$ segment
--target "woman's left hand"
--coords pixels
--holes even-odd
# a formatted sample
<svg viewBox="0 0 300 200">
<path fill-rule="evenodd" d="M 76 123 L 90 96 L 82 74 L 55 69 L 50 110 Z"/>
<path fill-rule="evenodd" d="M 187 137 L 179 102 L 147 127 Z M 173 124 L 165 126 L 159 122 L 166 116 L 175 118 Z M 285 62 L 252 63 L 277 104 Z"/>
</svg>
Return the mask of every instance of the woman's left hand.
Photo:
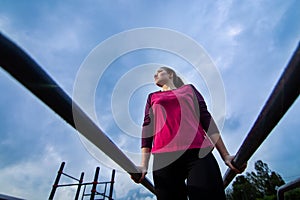
<svg viewBox="0 0 300 200">
<path fill-rule="evenodd" d="M 243 172 L 246 168 L 247 167 L 247 163 L 244 164 L 241 169 L 238 169 L 232 165 L 232 160 L 233 160 L 235 156 L 227 155 L 226 155 L 224 159 L 225 164 L 232 170 L 236 173 L 239 174 Z"/>
</svg>

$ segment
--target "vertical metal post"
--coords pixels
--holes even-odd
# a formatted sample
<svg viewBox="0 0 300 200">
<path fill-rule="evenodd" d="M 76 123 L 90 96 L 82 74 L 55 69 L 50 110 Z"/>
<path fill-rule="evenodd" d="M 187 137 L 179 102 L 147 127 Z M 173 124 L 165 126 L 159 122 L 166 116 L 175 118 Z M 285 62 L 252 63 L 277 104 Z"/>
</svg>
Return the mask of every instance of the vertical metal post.
<svg viewBox="0 0 300 200">
<path fill-rule="evenodd" d="M 83 200 L 85 195 L 86 185 L 84 185 L 83 193 L 81 199 L 82 200 Z"/>
<path fill-rule="evenodd" d="M 82 172 L 80 178 L 78 186 L 76 193 L 75 200 L 78 200 L 81 188 L 83 182 L 84 172 Z"/>
<path fill-rule="evenodd" d="M 94 200 L 96 192 L 96 187 L 97 187 L 99 172 L 100 168 L 98 167 L 97 166 L 94 178 L 93 185 L 92 187 L 90 200 Z"/>
<path fill-rule="evenodd" d="M 54 197 L 54 195 L 56 191 L 62 172 L 63 174 L 63 169 L 65 165 L 65 162 L 62 162 L 59 170 L 57 174 L 57 176 L 53 185 L 49 198 L 49 200 L 52 200 Z"/>
<path fill-rule="evenodd" d="M 114 181 L 115 175 L 115 171 L 113 168 L 112 173 L 110 184 L 110 185 L 109 200 L 112 200 L 113 191 Z"/>
</svg>

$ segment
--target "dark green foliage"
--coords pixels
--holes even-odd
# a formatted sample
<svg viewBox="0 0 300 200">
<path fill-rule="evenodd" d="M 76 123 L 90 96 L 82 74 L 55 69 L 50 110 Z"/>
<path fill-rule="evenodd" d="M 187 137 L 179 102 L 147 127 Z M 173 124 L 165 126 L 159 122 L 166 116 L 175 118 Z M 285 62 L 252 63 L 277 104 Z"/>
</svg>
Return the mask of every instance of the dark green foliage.
<svg viewBox="0 0 300 200">
<path fill-rule="evenodd" d="M 286 192 L 284 196 L 285 196 L 285 200 L 296 200 L 300 199 L 300 188 L 296 188 L 296 189 L 291 190 L 287 192 Z"/>
<path fill-rule="evenodd" d="M 255 163 L 255 172 L 248 172 L 244 175 L 237 176 L 230 189 L 226 190 L 226 195 L 228 200 L 276 200 L 277 187 L 285 184 L 281 176 L 277 173 L 269 169 L 268 165 L 260 160 Z"/>
</svg>

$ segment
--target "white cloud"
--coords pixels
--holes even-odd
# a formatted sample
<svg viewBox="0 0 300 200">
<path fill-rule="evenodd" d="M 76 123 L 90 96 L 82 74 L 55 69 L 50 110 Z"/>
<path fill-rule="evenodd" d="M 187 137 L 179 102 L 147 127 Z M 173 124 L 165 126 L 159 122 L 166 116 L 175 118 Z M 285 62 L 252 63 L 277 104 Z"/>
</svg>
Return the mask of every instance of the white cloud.
<svg viewBox="0 0 300 200">
<path fill-rule="evenodd" d="M 10 23 L 11 23 L 8 17 L 6 16 L 0 15 L 0 29 L 3 30 L 9 29 Z"/>
<path fill-rule="evenodd" d="M 234 37 L 239 35 L 242 31 L 243 30 L 241 26 L 233 26 L 229 28 L 228 33 L 229 37 Z"/>
<path fill-rule="evenodd" d="M 2 180 L 0 183 L 1 192 L 5 193 L 9 193 L 13 195 L 28 199 L 39 199 L 44 196 L 50 193 L 51 187 L 50 181 L 54 180 L 55 172 L 56 169 L 53 168 L 53 163 L 56 161 L 61 160 L 60 156 L 56 153 L 52 147 L 47 147 L 46 150 L 41 157 L 36 157 L 36 160 L 26 160 L 19 162 L 11 166 L 7 166 L 4 168 L 0 169 L 0 179 Z"/>
</svg>

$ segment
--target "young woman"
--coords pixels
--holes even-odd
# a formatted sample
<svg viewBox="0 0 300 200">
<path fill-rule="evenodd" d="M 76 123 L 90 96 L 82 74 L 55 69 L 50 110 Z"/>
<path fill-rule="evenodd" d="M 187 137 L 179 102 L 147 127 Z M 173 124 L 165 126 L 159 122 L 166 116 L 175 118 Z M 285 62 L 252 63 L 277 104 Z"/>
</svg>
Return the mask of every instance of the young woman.
<svg viewBox="0 0 300 200">
<path fill-rule="evenodd" d="M 225 200 L 225 194 L 221 175 L 219 167 L 211 151 L 215 146 L 227 166 L 239 173 L 239 171 L 232 166 L 231 162 L 234 156 L 230 156 L 219 134 L 219 131 L 207 108 L 206 104 L 202 96 L 193 85 L 189 84 L 185 85 L 182 80 L 178 77 L 175 71 L 167 67 L 160 67 L 154 75 L 155 84 L 163 89 L 160 91 L 154 92 L 148 95 L 142 132 L 142 155 L 141 164 L 142 176 L 140 180 L 134 180 L 140 183 L 147 173 L 150 155 L 153 154 L 153 178 L 158 200 L 187 200 L 212 199 Z"/>
</svg>

